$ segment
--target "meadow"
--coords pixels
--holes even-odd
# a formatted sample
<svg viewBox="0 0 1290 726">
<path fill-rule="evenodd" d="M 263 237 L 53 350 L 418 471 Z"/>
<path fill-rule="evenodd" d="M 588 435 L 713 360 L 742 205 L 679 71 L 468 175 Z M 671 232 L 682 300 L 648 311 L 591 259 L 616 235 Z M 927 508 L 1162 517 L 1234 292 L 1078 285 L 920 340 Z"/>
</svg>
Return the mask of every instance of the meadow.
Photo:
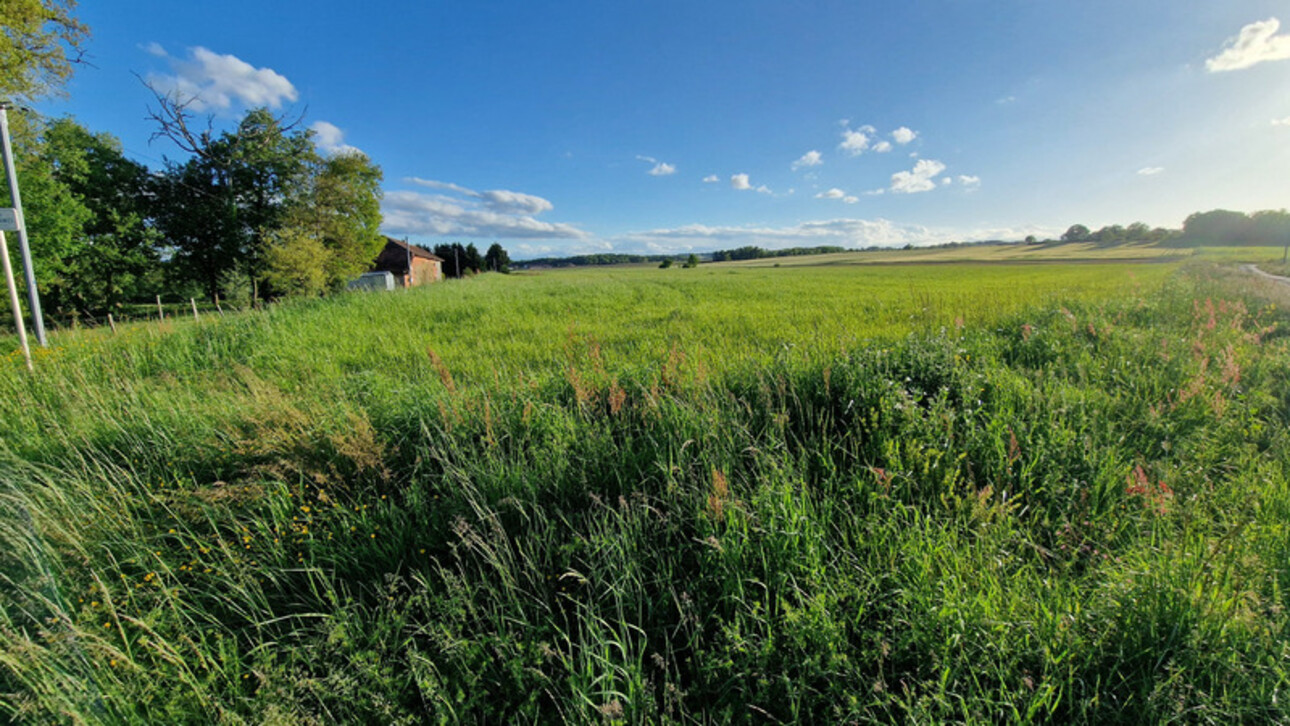
<svg viewBox="0 0 1290 726">
<path fill-rule="evenodd" d="M 1286 292 L 1225 267 L 1135 260 L 1050 264 L 717 264 L 690 270 L 635 267 L 484 276 L 405 292 L 286 303 L 251 313 L 58 332 L 30 375 L 13 353 L 0 365 L 0 714 L 17 723 L 530 723 L 1248 722 L 1288 720 L 1290 517 Z"/>
</svg>

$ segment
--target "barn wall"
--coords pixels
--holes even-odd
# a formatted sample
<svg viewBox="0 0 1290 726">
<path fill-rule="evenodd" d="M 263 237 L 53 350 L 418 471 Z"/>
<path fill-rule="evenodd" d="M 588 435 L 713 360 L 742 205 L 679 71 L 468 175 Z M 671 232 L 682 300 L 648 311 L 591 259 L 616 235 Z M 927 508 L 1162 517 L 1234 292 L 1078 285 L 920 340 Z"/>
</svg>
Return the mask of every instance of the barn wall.
<svg viewBox="0 0 1290 726">
<path fill-rule="evenodd" d="M 417 257 L 413 257 L 412 262 L 412 285 L 418 285 L 436 282 L 442 279 L 442 271 L 440 262 Z"/>
</svg>

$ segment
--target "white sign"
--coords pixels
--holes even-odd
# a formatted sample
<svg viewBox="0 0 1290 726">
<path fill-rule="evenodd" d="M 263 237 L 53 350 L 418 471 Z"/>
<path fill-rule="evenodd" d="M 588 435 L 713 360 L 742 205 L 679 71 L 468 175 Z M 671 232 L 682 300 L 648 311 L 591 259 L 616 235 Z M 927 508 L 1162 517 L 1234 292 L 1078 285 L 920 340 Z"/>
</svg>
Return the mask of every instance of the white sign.
<svg viewBox="0 0 1290 726">
<path fill-rule="evenodd" d="M 0 208 L 0 231 L 10 231 L 15 232 L 19 230 L 16 210 L 13 208 Z"/>
</svg>

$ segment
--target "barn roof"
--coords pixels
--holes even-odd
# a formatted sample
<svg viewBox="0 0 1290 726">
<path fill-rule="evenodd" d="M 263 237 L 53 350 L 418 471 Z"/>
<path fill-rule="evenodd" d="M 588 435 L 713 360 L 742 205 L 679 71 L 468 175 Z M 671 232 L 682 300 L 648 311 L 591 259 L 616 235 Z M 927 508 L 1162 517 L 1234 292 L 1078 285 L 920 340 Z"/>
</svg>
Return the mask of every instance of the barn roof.
<svg viewBox="0 0 1290 726">
<path fill-rule="evenodd" d="M 387 243 L 386 250 L 392 245 L 407 253 L 410 252 L 411 256 L 435 261 L 444 262 L 443 258 L 436 255 L 422 247 L 414 244 L 409 244 L 397 239 L 386 236 Z"/>
</svg>

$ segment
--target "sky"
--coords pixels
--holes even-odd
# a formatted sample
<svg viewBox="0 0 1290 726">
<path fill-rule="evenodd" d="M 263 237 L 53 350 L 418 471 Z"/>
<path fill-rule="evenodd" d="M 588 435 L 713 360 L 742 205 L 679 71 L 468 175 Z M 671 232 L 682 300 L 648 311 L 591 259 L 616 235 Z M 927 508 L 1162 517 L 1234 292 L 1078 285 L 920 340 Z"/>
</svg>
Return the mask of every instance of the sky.
<svg viewBox="0 0 1290 726">
<path fill-rule="evenodd" d="M 502 243 L 515 259 L 601 252 L 649 253 L 703 251 L 748 245 L 869 247 L 1060 235 L 1070 224 L 1179 226 L 1189 213 L 1219 208 L 1249 211 L 1290 207 L 1290 6 L 1268 0 L 911 0 L 899 3 L 718 1 L 382 2 L 223 0 L 218 3 L 131 0 L 82 3 L 76 14 L 92 29 L 86 59 L 60 99 L 42 101 L 36 109 L 118 136 L 129 155 L 155 168 L 185 157 L 146 119 L 154 88 L 188 95 L 217 128 L 231 128 L 248 108 L 266 106 L 311 128 L 323 153 L 358 148 L 384 169 L 384 232 L 427 245 L 448 241 Z"/>
</svg>

